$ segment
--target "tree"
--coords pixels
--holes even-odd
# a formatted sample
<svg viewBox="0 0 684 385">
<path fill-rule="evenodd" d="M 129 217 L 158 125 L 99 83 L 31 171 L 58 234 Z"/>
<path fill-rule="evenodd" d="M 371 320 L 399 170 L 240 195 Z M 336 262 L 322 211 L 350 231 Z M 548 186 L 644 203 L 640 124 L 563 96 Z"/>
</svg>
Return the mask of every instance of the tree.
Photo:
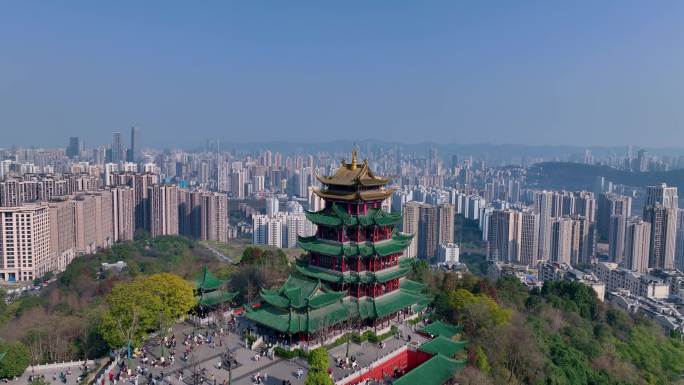
<svg viewBox="0 0 684 385">
<path fill-rule="evenodd" d="M 11 378 L 22 375 L 30 363 L 30 354 L 27 348 L 22 344 L 18 342 L 11 343 L 7 342 L 0 343 L 0 352 L 3 356 L 0 360 L 0 378 Z"/>
<path fill-rule="evenodd" d="M 158 324 L 158 316 L 164 308 L 160 297 L 153 295 L 151 291 L 146 288 L 143 279 L 137 279 L 131 282 L 116 285 L 106 299 L 108 310 L 104 313 L 101 328 L 101 332 L 104 338 L 111 347 L 116 348 L 126 346 L 130 347 L 140 345 L 144 336 Z"/>
<path fill-rule="evenodd" d="M 329 363 L 328 351 L 322 346 L 311 351 L 308 358 L 309 370 L 306 380 L 305 385 L 333 385 L 333 382 L 328 373 Z"/>
<path fill-rule="evenodd" d="M 488 375 L 480 370 L 474 367 L 469 366 L 460 371 L 454 376 L 454 380 L 459 384 L 466 385 L 492 385 L 494 384 Z"/>
<path fill-rule="evenodd" d="M 492 298 L 487 295 L 481 294 L 474 294 L 467 290 L 463 289 L 457 289 L 447 294 L 446 300 L 438 301 L 438 306 L 447 306 L 447 311 L 440 311 L 453 317 L 450 321 L 463 324 L 465 329 L 468 334 L 474 337 L 478 336 L 484 331 L 508 322 L 512 314 L 511 310 L 499 306 Z"/>
<path fill-rule="evenodd" d="M 176 275 L 167 273 L 161 273 L 149 276 L 145 279 L 147 288 L 154 295 L 159 297 L 162 303 L 162 309 L 158 315 L 158 323 L 159 337 L 161 338 L 167 334 L 167 330 L 172 326 L 174 322 L 187 313 L 195 306 L 197 302 L 194 295 L 194 290 L 189 282 Z M 162 343 L 162 355 L 164 345 Z"/>
<path fill-rule="evenodd" d="M 193 291 L 192 285 L 187 281 L 176 275 L 167 273 L 161 273 L 152 275 L 144 279 L 147 289 L 151 291 L 153 295 L 158 296 L 162 303 L 164 310 L 164 314 L 170 319 L 174 321 L 186 314 L 196 305 L 196 300 Z"/>
<path fill-rule="evenodd" d="M 142 338 L 149 332 L 155 330 L 165 330 L 177 319 L 188 312 L 196 303 L 193 293 L 193 288 L 188 282 L 173 274 L 162 273 L 144 277 L 138 278 L 130 282 L 117 284 L 106 298 L 108 308 L 104 315 L 101 330 L 102 335 L 111 347 L 136 346 L 142 342 Z"/>
</svg>

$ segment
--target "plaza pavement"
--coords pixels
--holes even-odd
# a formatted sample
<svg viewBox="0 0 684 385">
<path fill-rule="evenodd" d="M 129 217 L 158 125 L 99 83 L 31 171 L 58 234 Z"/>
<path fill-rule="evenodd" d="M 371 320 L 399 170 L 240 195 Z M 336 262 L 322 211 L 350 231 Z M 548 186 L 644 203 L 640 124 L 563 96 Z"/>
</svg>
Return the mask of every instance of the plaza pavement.
<svg viewBox="0 0 684 385">
<path fill-rule="evenodd" d="M 209 344 L 196 345 L 188 362 L 182 360 L 184 335 L 194 332 L 204 335 L 214 329 L 204 328 L 194 328 L 191 324 L 183 323 L 173 327 L 173 332 L 178 342 L 176 348 L 176 358 L 174 364 L 166 367 L 148 368 L 156 378 L 163 371 L 166 383 L 170 385 L 194 385 L 191 378 L 193 365 L 197 364 L 198 369 L 206 368 L 203 385 L 221 385 L 228 382 L 229 373 L 226 368 L 217 369 L 217 365 L 227 348 L 231 351 L 239 365 L 232 369 L 232 385 L 252 385 L 255 374 L 268 375 L 265 385 L 280 385 L 287 379 L 294 385 L 303 385 L 308 365 L 306 360 L 300 358 L 290 359 L 261 357 L 259 361 L 254 361 L 255 352 L 245 348 L 245 341 L 241 337 L 241 331 L 246 327 L 244 323 L 239 324 L 238 330 L 216 337 L 216 348 Z M 354 356 L 359 364 L 356 371 L 395 351 L 408 343 L 407 336 L 411 335 L 412 342 L 417 345 L 425 341 L 423 337 L 415 333 L 410 326 L 403 324 L 398 327 L 403 338 L 393 337 L 385 340 L 385 347 L 381 349 L 379 344 L 367 342 L 350 345 L 350 356 Z M 334 357 L 345 357 L 347 345 L 343 344 L 330 350 L 330 364 L 335 382 L 355 371 L 350 368 L 337 368 Z M 63 369 L 42 371 L 34 374 L 44 374 L 48 382 L 57 385 L 63 384 L 58 379 L 54 381 Z M 72 374 L 67 377 L 67 385 L 76 385 L 81 369 L 77 367 L 71 367 Z M 159 344 L 148 344 L 147 348 L 152 358 L 158 359 L 161 353 Z M 28 377 L 31 373 L 27 372 L 17 380 L 10 381 L 11 384 L 28 385 Z M 131 366 L 133 370 L 142 363 L 140 359 L 132 359 Z M 300 379 L 296 379 L 296 371 L 301 368 L 305 375 Z M 141 375 L 138 380 L 139 385 L 146 385 L 148 380 Z M 179 371 L 183 372 L 183 381 L 178 380 Z M 127 380 L 123 385 L 133 384 L 134 380 Z M 164 353 L 168 358 L 168 350 Z M 106 380 L 106 385 L 112 385 Z"/>
</svg>

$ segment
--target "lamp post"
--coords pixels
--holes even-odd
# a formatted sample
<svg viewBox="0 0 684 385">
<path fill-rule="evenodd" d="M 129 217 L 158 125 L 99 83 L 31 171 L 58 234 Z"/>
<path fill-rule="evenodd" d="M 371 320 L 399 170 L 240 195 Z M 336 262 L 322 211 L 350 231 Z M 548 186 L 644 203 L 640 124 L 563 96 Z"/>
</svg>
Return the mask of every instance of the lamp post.
<svg viewBox="0 0 684 385">
<path fill-rule="evenodd" d="M 228 385 L 231 385 L 232 381 L 232 358 L 231 360 L 232 355 L 228 346 L 226 346 L 225 358 L 228 369 L 229 374 L 228 381 Z"/>
</svg>

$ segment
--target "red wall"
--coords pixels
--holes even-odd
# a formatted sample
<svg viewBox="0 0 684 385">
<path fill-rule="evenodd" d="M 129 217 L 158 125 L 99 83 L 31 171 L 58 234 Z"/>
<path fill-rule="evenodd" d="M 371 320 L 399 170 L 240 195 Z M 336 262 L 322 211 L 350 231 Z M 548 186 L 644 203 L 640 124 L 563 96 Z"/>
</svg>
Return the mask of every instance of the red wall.
<svg viewBox="0 0 684 385">
<path fill-rule="evenodd" d="M 407 372 L 413 369 L 429 359 L 432 355 L 419 351 L 405 350 L 380 365 L 352 380 L 347 384 L 357 384 L 362 381 L 370 378 L 377 379 L 384 379 L 385 375 L 389 375 L 392 376 L 395 368 Z"/>
</svg>

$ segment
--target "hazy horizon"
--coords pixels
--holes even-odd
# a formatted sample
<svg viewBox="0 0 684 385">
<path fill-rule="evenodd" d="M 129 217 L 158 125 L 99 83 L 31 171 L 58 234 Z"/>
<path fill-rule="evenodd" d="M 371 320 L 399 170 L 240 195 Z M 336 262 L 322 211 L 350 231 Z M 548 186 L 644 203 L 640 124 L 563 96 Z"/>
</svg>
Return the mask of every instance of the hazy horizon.
<svg viewBox="0 0 684 385">
<path fill-rule="evenodd" d="M 677 103 L 684 98 L 684 54 L 679 46 L 684 36 L 684 2 L 622 2 L 524 3 L 499 3 L 495 9 L 490 4 L 443 2 L 420 4 L 408 2 L 377 3 L 349 2 L 335 4 L 264 2 L 204 4 L 187 8 L 172 2 L 147 3 L 125 2 L 107 3 L 73 2 L 61 4 L 22 2 L 4 4 L 0 19 L 0 113 L 1 146 L 64 146 L 68 136 L 79 136 L 89 144 L 108 143 L 114 130 L 125 134 L 132 125 L 141 127 L 146 146 L 197 147 L 210 138 L 232 143 L 271 142 L 311 143 L 372 138 L 386 142 L 621 147 L 684 148 L 684 112 Z"/>
</svg>

